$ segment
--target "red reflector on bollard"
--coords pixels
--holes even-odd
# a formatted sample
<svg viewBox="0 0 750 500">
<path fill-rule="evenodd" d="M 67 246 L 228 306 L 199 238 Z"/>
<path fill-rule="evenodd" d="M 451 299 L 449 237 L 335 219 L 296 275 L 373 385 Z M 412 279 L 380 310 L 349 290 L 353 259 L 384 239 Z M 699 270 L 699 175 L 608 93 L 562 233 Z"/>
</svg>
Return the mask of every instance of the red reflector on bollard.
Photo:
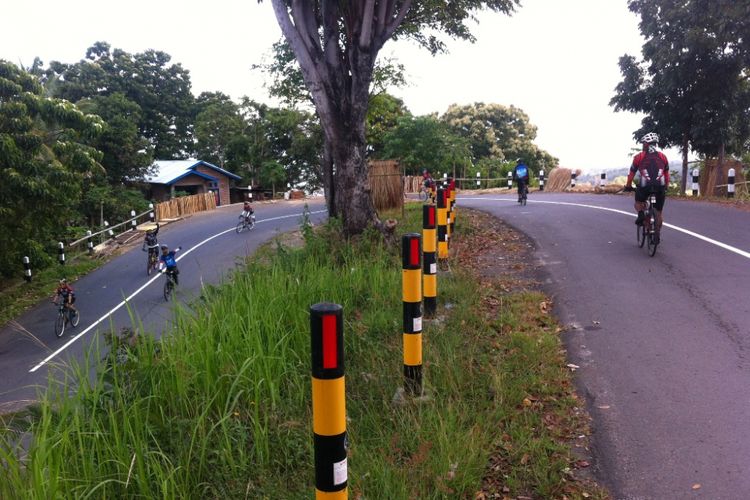
<svg viewBox="0 0 750 500">
<path fill-rule="evenodd" d="M 419 266 L 420 262 L 420 258 L 419 251 L 420 250 L 419 239 L 415 238 L 410 240 L 410 256 L 409 261 L 411 266 Z"/>
<path fill-rule="evenodd" d="M 428 209 L 428 222 L 430 226 L 435 226 L 436 223 L 435 218 L 435 207 L 431 205 Z"/>
<path fill-rule="evenodd" d="M 322 317 L 323 327 L 323 369 L 333 369 L 337 368 L 337 332 L 336 315 L 325 315 Z"/>
</svg>

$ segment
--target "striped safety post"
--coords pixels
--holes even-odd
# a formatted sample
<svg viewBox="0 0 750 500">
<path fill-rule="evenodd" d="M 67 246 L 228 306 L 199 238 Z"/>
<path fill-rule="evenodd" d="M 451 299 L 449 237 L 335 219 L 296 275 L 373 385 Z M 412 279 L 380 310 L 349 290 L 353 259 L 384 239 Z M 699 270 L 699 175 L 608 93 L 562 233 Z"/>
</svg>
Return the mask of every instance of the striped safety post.
<svg viewBox="0 0 750 500">
<path fill-rule="evenodd" d="M 697 169 L 693 169 L 692 174 L 692 196 L 698 196 L 699 192 L 699 170 Z"/>
<path fill-rule="evenodd" d="M 728 176 L 727 195 L 729 198 L 733 198 L 735 194 L 735 176 L 736 172 L 734 168 L 730 168 L 728 172 Z"/>
<path fill-rule="evenodd" d="M 510 172 L 508 172 L 507 177 L 507 187 L 509 190 L 512 189 L 512 173 Z"/>
<path fill-rule="evenodd" d="M 446 193 L 444 189 L 441 188 L 437 190 L 437 220 L 438 228 L 437 226 L 438 246 L 438 259 L 443 260 L 448 258 L 448 243 L 447 222 Z"/>
<path fill-rule="evenodd" d="M 150 203 L 149 206 L 149 218 L 152 223 L 155 222 L 155 216 L 154 207 L 153 203 Z"/>
<path fill-rule="evenodd" d="M 452 234 L 453 225 L 452 227 L 453 218 L 451 196 L 450 180 L 447 178 L 444 189 L 444 193 L 446 213 L 446 236 L 449 248 L 451 244 Z"/>
<path fill-rule="evenodd" d="M 571 188 L 577 187 L 576 186 L 576 180 L 577 174 L 574 172 L 576 171 L 571 171 Z"/>
<path fill-rule="evenodd" d="M 477 179 L 476 181 L 477 189 L 480 189 L 481 187 L 481 179 L 480 181 L 481 176 L 480 172 L 477 172 L 476 175 Z"/>
<path fill-rule="evenodd" d="M 115 237 L 113 230 L 110 228 L 108 231 L 108 236 L 110 239 L 114 239 Z M 104 223 L 105 228 L 109 228 L 109 224 L 106 220 Z"/>
<path fill-rule="evenodd" d="M 348 498 L 347 483 L 348 475 L 347 458 L 343 325 L 342 305 L 330 303 L 318 303 L 310 307 L 312 376 L 312 399 L 315 467 L 315 487 L 317 499 L 344 499 Z"/>
<path fill-rule="evenodd" d="M 30 260 L 28 256 L 24 256 L 22 260 L 23 261 L 24 271 L 24 278 L 26 282 L 31 282 L 32 280 L 32 273 L 30 264 Z"/>
<path fill-rule="evenodd" d="M 87 246 L 89 255 L 93 255 L 94 252 L 94 248 L 93 241 L 91 238 L 92 233 L 89 229 L 87 232 L 88 241 L 87 239 Z"/>
<path fill-rule="evenodd" d="M 60 264 L 63 265 L 65 264 L 64 242 L 58 242 L 58 259 Z"/>
<path fill-rule="evenodd" d="M 539 173 L 539 191 L 543 191 L 544 189 L 545 178 L 544 175 L 544 170 L 540 170 Z"/>
<path fill-rule="evenodd" d="M 426 317 L 431 317 L 435 314 L 437 305 L 437 236 L 436 232 L 437 222 L 436 206 L 431 204 L 429 205 L 423 205 L 423 228 L 422 232 L 423 246 L 423 292 L 424 312 Z"/>
<path fill-rule="evenodd" d="M 606 172 L 602 171 L 600 175 L 600 186 L 603 187 L 606 185 Z"/>
<path fill-rule="evenodd" d="M 135 210 L 131 210 L 130 214 L 132 219 L 131 224 L 131 230 L 135 231 L 136 229 L 137 223 L 135 219 L 136 214 Z"/>
<path fill-rule="evenodd" d="M 422 259 L 421 236 L 417 233 L 410 233 L 402 236 L 402 288 L 403 310 L 403 340 L 404 388 L 406 394 L 420 396 L 422 392 L 422 315 L 421 311 L 422 295 Z"/>
<path fill-rule="evenodd" d="M 456 198 L 457 195 L 456 190 L 456 184 L 455 179 L 451 178 L 449 182 L 449 195 L 451 219 L 451 233 L 452 235 L 455 229 L 455 224 L 457 219 Z"/>
</svg>

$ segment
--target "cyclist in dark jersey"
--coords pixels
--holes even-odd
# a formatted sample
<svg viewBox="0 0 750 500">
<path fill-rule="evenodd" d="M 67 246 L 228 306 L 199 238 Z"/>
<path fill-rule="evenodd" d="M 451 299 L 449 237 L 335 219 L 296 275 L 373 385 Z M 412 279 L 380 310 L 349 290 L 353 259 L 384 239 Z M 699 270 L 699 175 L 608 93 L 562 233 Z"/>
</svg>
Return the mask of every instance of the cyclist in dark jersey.
<svg viewBox="0 0 750 500">
<path fill-rule="evenodd" d="M 55 291 L 53 303 L 57 304 L 57 300 L 61 300 L 67 309 L 70 309 L 76 312 L 76 308 L 74 307 L 75 297 L 75 293 L 72 287 L 68 284 L 66 279 L 64 278 L 59 281 L 59 284 Z"/>
<path fill-rule="evenodd" d="M 644 211 L 646 207 L 646 201 L 651 193 L 655 193 L 655 218 L 656 222 L 655 235 L 656 244 L 660 239 L 660 231 L 663 221 L 663 209 L 666 197 L 666 189 L 669 184 L 669 165 L 666 156 L 661 152 L 657 150 L 658 138 L 657 133 L 649 132 L 642 137 L 641 142 L 644 149 L 634 157 L 626 182 L 625 190 L 632 191 L 631 183 L 638 172 L 641 180 L 635 190 L 635 203 L 634 207 L 638 214 L 635 225 L 642 225 L 645 217 Z"/>
<path fill-rule="evenodd" d="M 156 228 L 145 233 L 144 241 L 142 247 L 142 251 L 148 251 L 150 257 L 153 254 L 158 259 L 159 246 L 157 237 L 160 226 L 157 222 Z"/>
<path fill-rule="evenodd" d="M 516 161 L 516 165 L 514 168 L 512 176 L 513 180 L 517 183 L 518 193 L 518 201 L 520 202 L 524 191 L 527 187 L 530 179 L 530 169 L 524 163 L 523 159 L 519 158 Z"/>
</svg>

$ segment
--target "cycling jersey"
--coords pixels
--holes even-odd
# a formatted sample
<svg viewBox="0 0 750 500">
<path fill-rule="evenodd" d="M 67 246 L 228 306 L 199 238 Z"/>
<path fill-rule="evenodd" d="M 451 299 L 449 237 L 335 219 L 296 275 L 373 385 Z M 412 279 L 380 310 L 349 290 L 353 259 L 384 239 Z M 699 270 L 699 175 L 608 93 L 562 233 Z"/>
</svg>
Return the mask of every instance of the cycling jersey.
<svg viewBox="0 0 750 500">
<path fill-rule="evenodd" d="M 164 255 L 162 254 L 160 257 L 160 262 L 164 263 L 168 271 L 169 270 L 173 269 L 177 266 L 175 257 L 176 251 L 171 251 Z"/>
<path fill-rule="evenodd" d="M 669 185 L 669 174 L 668 161 L 666 157 L 662 152 L 656 151 L 651 152 L 647 151 L 642 151 L 635 156 L 632 163 L 626 183 L 626 186 L 630 186 L 633 179 L 636 173 L 640 173 L 640 181 L 639 185 L 642 187 L 663 187 Z"/>
</svg>

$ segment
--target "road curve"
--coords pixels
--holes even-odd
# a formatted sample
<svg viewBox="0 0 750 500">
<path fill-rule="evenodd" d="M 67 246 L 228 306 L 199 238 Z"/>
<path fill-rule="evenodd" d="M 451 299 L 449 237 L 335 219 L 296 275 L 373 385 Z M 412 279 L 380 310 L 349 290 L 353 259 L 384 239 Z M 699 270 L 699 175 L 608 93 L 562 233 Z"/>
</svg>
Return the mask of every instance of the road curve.
<svg viewBox="0 0 750 500">
<path fill-rule="evenodd" d="M 145 273 L 146 254 L 140 251 L 140 245 L 113 259 L 98 269 L 74 283 L 81 322 L 78 327 L 66 331 L 62 338 L 55 337 L 53 327 L 56 311 L 48 301 L 44 301 L 0 329 L 0 412 L 12 411 L 35 399 L 39 387 L 44 387 L 51 369 L 71 358 L 80 359 L 93 341 L 100 337 L 100 332 L 132 325 L 131 315 L 144 325 L 145 329 L 158 335 L 171 321 L 171 304 L 165 302 L 162 294 L 163 276 L 152 281 Z M 202 284 L 218 284 L 241 260 L 277 234 L 299 228 L 304 202 L 255 203 L 257 225 L 253 230 L 237 234 L 234 229 L 241 206 L 235 205 L 197 214 L 177 223 L 163 226 L 159 234 L 159 241 L 172 247 L 183 246 L 179 256 L 180 283 L 175 295 L 180 302 L 187 303 L 199 296 Z M 313 223 L 326 218 L 324 201 L 320 199 L 307 200 Z M 73 341 L 79 335 L 101 318 L 101 322 Z M 129 297 L 126 305 L 120 305 Z"/>
<path fill-rule="evenodd" d="M 525 208 L 518 205 L 513 195 L 459 195 L 458 206 L 477 208 L 499 217 L 530 236 L 535 242 L 535 257 L 545 271 L 546 287 L 555 299 L 557 315 L 568 328 L 564 336 L 570 362 L 581 367 L 575 372 L 579 389 L 586 398 L 594 420 L 594 451 L 598 476 L 609 486 L 616 499 L 750 499 L 750 434 L 745 432 L 750 418 L 750 306 L 747 297 L 750 269 L 750 214 L 728 206 L 673 199 L 667 201 L 662 243 L 653 259 L 637 246 L 631 196 L 532 193 Z"/>
</svg>

